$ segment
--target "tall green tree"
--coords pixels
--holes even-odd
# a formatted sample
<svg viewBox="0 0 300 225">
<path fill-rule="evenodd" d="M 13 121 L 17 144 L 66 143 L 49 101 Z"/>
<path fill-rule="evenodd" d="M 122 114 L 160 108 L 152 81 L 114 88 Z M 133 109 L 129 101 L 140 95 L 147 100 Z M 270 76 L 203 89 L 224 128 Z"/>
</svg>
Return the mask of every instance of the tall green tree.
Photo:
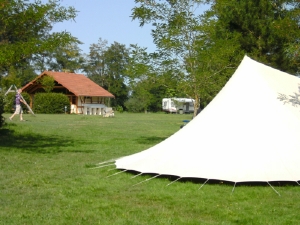
<svg viewBox="0 0 300 225">
<path fill-rule="evenodd" d="M 172 90 L 178 94 L 179 94 L 176 89 L 178 85 L 177 86 L 176 70 L 173 69 L 171 64 L 155 53 L 148 53 L 146 48 L 139 47 L 138 45 L 130 45 L 130 53 L 129 62 L 126 71 L 128 78 L 128 82 L 130 90 L 131 95 L 129 101 L 132 106 L 134 102 L 141 107 L 132 107 L 135 111 L 138 109 L 145 112 L 149 110 L 153 112 L 160 111 L 161 107 L 162 98 L 168 97 L 169 91 Z"/>
<path fill-rule="evenodd" d="M 286 57 L 291 60 L 291 62 L 297 69 L 296 75 L 300 76 L 300 39 L 296 41 L 296 42 L 288 44 L 285 53 L 286 53 Z"/>
<path fill-rule="evenodd" d="M 127 100 L 128 96 L 128 89 L 126 84 L 125 83 L 126 79 L 126 75 L 125 72 L 128 62 L 129 52 L 128 48 L 124 45 L 117 42 L 112 43 L 104 53 L 104 61 L 107 68 L 108 80 L 108 85 L 107 89 L 112 93 L 115 95 L 115 99 L 112 100 L 112 105 L 115 106 L 120 106 L 124 107 L 124 102 Z"/>
<path fill-rule="evenodd" d="M 97 43 L 91 44 L 89 49 L 90 49 L 89 53 L 87 56 L 86 63 L 84 66 L 84 70 L 89 78 L 91 79 L 98 84 L 103 87 L 108 87 L 108 79 L 107 68 L 105 65 L 104 58 L 104 54 L 108 47 L 108 43 L 107 40 L 103 40 L 99 38 Z"/>
<path fill-rule="evenodd" d="M 90 46 L 90 51 L 86 60 L 86 64 L 84 70 L 87 74 L 87 76 L 114 95 L 115 99 L 111 100 L 111 105 L 115 107 L 120 106 L 124 107 L 124 103 L 128 97 L 128 89 L 126 83 L 126 77 L 125 70 L 127 66 L 128 62 L 129 52 L 125 45 L 115 42 L 109 46 L 107 45 L 107 41 L 100 38 L 97 43 Z"/>
<path fill-rule="evenodd" d="M 240 50 L 240 45 L 237 41 L 237 37 L 218 25 L 217 18 L 213 17 L 210 11 L 206 11 L 201 17 L 201 21 L 198 29 L 201 30 L 202 35 L 198 35 L 195 46 L 197 52 L 196 57 L 190 60 L 197 60 L 196 75 L 195 77 L 186 76 L 187 84 L 191 86 L 187 91 L 189 90 L 191 95 L 193 94 L 193 90 L 201 99 L 201 108 L 205 107 L 215 96 L 226 83 L 231 76 L 244 55 L 244 52 Z"/>
<path fill-rule="evenodd" d="M 81 53 L 82 50 L 81 50 L 78 45 L 82 42 L 77 42 L 79 43 L 73 43 L 62 46 L 60 46 L 52 52 L 51 51 L 43 64 L 43 65 L 47 67 L 47 70 L 51 70 L 58 71 L 75 73 L 83 69 L 83 65 L 85 61 L 84 57 Z"/>
<path fill-rule="evenodd" d="M 9 71 L 8 72 L 7 76 L 3 77 L 1 80 L 1 87 L 5 89 L 7 89 L 12 85 L 17 85 L 15 86 L 20 87 L 21 85 L 21 80 L 17 75 L 17 71 L 14 67 L 10 67 Z"/>
<path fill-rule="evenodd" d="M 9 69 L 6 76 L 1 77 L 0 81 L 0 85 L 4 90 L 9 88 L 12 85 L 16 85 L 17 88 L 21 87 L 25 85 L 36 77 L 37 75 L 34 70 L 34 68 L 29 65 L 25 68 L 16 68 L 12 66 Z"/>
<path fill-rule="evenodd" d="M 151 75 L 153 71 L 151 65 L 150 66 L 151 60 L 149 55 L 146 51 L 146 48 L 139 47 L 138 45 L 130 45 L 130 52 L 128 62 L 125 73 L 127 74 L 128 79 L 128 83 L 130 91 L 130 97 L 125 105 L 128 110 L 136 112 L 141 111 L 147 112 L 148 108 L 151 103 L 152 95 L 150 92 L 152 85 L 151 79 L 153 82 L 153 80 Z"/>
<path fill-rule="evenodd" d="M 3 125 L 5 120 L 2 114 L 4 113 L 4 97 L 3 93 L 0 93 L 0 129 Z"/>
<path fill-rule="evenodd" d="M 210 85 L 218 86 L 219 90 L 221 86 L 214 77 L 223 75 L 217 71 L 223 71 L 229 66 L 231 58 L 229 52 L 234 55 L 234 50 L 228 51 L 222 56 L 229 55 L 217 64 L 216 63 L 213 70 L 212 62 L 208 59 L 216 58 L 219 53 L 216 48 L 212 48 L 213 44 L 217 41 L 212 39 L 213 31 L 207 27 L 202 26 L 203 18 L 201 9 L 207 1 L 201 0 L 168 0 L 160 1 L 152 0 L 148 1 L 142 0 L 136 0 L 137 5 L 133 10 L 132 17 L 139 20 L 141 26 L 147 23 L 151 23 L 154 27 L 152 34 L 154 42 L 156 45 L 160 56 L 166 58 L 162 62 L 172 66 L 176 73 L 178 80 L 180 89 L 184 95 L 183 97 L 195 98 L 195 107 L 194 116 L 200 104 L 200 99 L 205 98 L 202 94 L 204 85 Z M 199 60 L 204 58 L 209 60 Z M 216 45 L 221 46 L 218 42 Z M 210 48 L 207 47 L 209 44 Z M 228 46 L 226 45 L 224 49 Z"/>
<path fill-rule="evenodd" d="M 243 51 L 251 57 L 261 62 L 265 63 L 274 67 L 294 74 L 298 69 L 294 60 L 296 47 L 293 52 L 293 47 L 299 44 L 300 31 L 299 27 L 300 23 L 300 2 L 297 0 L 249 0 L 245 1 L 227 0 L 219 0 L 215 1 L 211 1 L 212 5 L 212 16 L 217 19 L 219 27 L 226 31 L 236 35 L 241 51 Z M 293 54 L 287 54 L 289 46 L 291 48 L 289 52 Z"/>
<path fill-rule="evenodd" d="M 61 22 L 67 20 L 74 19 L 76 15 L 76 10 L 72 7 L 65 8 L 59 5 L 60 0 L 49 0 L 45 5 L 39 0 L 33 2 L 17 0 L 0 0 L 0 71 L 5 75 L 11 66 L 18 68 L 27 66 L 30 62 L 33 56 L 43 55 L 44 52 L 50 52 L 56 50 L 58 47 L 73 43 L 76 39 L 66 32 L 59 32 L 51 33 L 52 27 L 54 23 Z"/>
</svg>

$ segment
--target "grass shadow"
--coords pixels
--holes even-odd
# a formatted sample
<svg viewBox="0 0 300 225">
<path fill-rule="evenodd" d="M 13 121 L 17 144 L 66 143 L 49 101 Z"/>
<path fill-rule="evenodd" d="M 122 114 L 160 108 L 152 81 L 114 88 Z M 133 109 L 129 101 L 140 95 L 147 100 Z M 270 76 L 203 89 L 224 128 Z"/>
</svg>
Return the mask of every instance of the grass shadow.
<svg viewBox="0 0 300 225">
<path fill-rule="evenodd" d="M 138 137 L 140 138 L 136 139 L 137 143 L 142 144 L 152 145 L 155 144 L 159 143 L 165 140 L 168 137 L 159 137 L 155 136 L 149 137 L 141 136 L 143 137 Z"/>
<path fill-rule="evenodd" d="M 236 183 L 232 181 L 219 180 L 213 179 L 200 178 L 186 177 L 180 177 L 173 175 L 166 175 L 160 174 L 162 175 L 156 176 L 159 174 L 153 173 L 145 173 L 141 174 L 139 171 L 131 170 L 127 170 L 126 172 L 131 174 L 134 176 L 140 175 L 145 177 L 145 180 L 150 178 L 152 177 L 156 177 L 156 179 L 166 179 L 170 181 L 170 183 L 176 182 L 181 183 L 191 183 L 201 185 L 212 185 L 210 186 L 217 185 L 223 185 L 235 187 L 258 187 L 260 186 L 265 187 L 274 186 L 272 187 L 291 186 L 299 186 L 299 180 L 297 181 L 267 181 L 253 182 L 255 181 L 249 182 L 240 182 Z M 118 169 L 115 170 L 118 171 Z"/>
<path fill-rule="evenodd" d="M 50 153 L 57 153 L 66 151 L 69 152 L 82 152 L 89 153 L 92 151 L 82 151 L 74 149 L 75 144 L 77 147 L 84 143 L 84 141 L 76 140 L 71 140 L 67 138 L 58 136 L 45 136 L 38 134 L 29 133 L 25 134 L 18 134 L 12 130 L 2 128 L 0 131 L 0 151 L 11 151 L 11 150 L 30 153 L 39 153 L 43 154 Z M 68 150 L 62 150 L 68 147 L 73 147 Z"/>
</svg>

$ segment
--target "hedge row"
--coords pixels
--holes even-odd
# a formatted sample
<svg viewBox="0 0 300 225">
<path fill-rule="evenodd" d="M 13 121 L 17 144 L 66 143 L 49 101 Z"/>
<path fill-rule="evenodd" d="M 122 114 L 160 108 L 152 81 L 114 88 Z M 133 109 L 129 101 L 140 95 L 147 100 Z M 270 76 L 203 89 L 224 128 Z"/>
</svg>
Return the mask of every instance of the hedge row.
<svg viewBox="0 0 300 225">
<path fill-rule="evenodd" d="M 61 113 L 70 112 L 70 104 L 69 100 L 67 96 L 61 93 L 37 93 L 36 95 L 35 93 L 33 108 L 34 113 L 53 114 L 57 114 Z"/>
</svg>

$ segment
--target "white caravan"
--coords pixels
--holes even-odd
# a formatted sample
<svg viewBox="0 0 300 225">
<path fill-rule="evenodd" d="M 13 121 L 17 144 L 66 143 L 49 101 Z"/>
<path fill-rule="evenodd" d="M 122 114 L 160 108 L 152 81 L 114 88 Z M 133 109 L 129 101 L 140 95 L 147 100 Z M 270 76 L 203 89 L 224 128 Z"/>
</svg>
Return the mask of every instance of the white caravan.
<svg viewBox="0 0 300 225">
<path fill-rule="evenodd" d="M 162 110 L 169 113 L 193 113 L 194 111 L 194 104 L 195 100 L 190 98 L 163 98 L 162 103 Z"/>
</svg>

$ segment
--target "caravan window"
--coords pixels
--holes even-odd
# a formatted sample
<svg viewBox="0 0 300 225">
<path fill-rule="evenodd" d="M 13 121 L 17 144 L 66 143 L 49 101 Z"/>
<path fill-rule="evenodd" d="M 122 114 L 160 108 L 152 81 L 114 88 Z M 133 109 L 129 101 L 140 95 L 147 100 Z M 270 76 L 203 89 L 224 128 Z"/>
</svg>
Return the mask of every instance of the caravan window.
<svg viewBox="0 0 300 225">
<path fill-rule="evenodd" d="M 175 107 L 174 103 L 175 102 L 171 101 L 171 107 Z"/>
</svg>

